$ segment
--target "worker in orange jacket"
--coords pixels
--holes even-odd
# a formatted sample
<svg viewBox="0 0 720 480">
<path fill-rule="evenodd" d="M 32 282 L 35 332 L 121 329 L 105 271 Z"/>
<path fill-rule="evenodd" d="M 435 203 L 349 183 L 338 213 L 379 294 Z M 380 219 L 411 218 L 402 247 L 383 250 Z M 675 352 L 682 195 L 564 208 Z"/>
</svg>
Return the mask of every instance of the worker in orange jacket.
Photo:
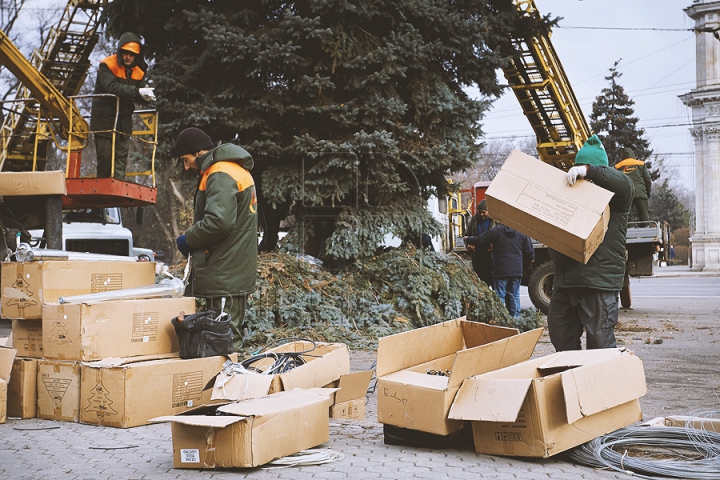
<svg viewBox="0 0 720 480">
<path fill-rule="evenodd" d="M 644 222 L 649 221 L 648 206 L 648 202 L 651 192 L 651 178 L 644 161 L 634 158 L 635 155 L 633 150 L 629 148 L 625 148 L 625 152 L 626 158 L 615 165 L 616 169 L 626 174 L 633 184 L 634 188 L 633 204 L 636 210 L 639 220 Z"/>
</svg>

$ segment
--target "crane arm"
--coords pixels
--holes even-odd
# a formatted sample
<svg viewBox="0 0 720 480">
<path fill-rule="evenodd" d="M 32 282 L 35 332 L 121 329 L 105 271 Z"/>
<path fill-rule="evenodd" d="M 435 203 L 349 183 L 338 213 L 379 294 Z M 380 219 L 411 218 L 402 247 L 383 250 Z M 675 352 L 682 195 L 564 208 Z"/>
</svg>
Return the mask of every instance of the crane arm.
<svg viewBox="0 0 720 480">
<path fill-rule="evenodd" d="M 25 57 L 5 33 L 0 29 L 0 63 L 6 67 L 24 85 L 29 89 L 38 103 L 54 118 L 58 118 L 62 126 L 62 136 L 71 142 L 70 149 L 82 148 L 81 142 L 87 138 L 90 128 L 86 121 L 73 103 L 69 100 L 52 84 L 48 78 L 35 68 Z"/>
</svg>

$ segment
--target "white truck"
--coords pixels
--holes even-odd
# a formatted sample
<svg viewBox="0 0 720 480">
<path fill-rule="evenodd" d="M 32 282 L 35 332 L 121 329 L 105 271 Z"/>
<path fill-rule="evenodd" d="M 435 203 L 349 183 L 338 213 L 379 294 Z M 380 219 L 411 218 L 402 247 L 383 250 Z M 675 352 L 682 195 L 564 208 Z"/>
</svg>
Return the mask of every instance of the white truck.
<svg viewBox="0 0 720 480">
<path fill-rule="evenodd" d="M 116 207 L 109 208 L 85 209 L 63 211 L 62 240 L 63 250 L 76 252 L 104 254 L 126 256 L 136 256 L 141 261 L 155 261 L 155 253 L 149 249 L 134 247 L 132 232 L 123 226 L 120 209 Z M 45 247 L 45 240 L 42 230 L 30 230 L 33 246 Z"/>
</svg>

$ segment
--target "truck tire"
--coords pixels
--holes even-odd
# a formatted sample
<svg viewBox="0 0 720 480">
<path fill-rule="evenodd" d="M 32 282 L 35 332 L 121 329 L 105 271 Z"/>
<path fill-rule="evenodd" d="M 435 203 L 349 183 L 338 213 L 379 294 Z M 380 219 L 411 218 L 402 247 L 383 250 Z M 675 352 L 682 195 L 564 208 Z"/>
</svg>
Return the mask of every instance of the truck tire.
<svg viewBox="0 0 720 480">
<path fill-rule="evenodd" d="M 548 261 L 534 269 L 528 285 L 528 294 L 534 306 L 544 314 L 548 313 L 554 278 L 554 266 L 552 261 Z"/>
<path fill-rule="evenodd" d="M 627 309 L 631 308 L 632 300 L 631 302 L 630 280 L 629 275 L 625 274 L 623 285 L 620 295 L 621 307 Z"/>
</svg>

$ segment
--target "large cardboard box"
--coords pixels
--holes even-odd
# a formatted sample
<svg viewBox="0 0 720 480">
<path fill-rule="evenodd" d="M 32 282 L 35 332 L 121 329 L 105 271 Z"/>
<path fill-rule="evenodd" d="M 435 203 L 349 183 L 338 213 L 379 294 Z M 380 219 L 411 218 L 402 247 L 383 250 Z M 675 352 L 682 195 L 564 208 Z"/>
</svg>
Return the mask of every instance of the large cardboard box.
<svg viewBox="0 0 720 480">
<path fill-rule="evenodd" d="M 168 358 L 151 360 L 146 357 L 117 358 L 81 364 L 82 379 L 80 391 L 80 422 L 122 428 L 127 428 L 146 424 L 150 418 L 165 415 L 174 415 L 194 406 L 210 403 L 211 389 L 203 390 L 208 381 L 220 371 L 228 357 L 222 356 L 192 359 Z M 237 360 L 237 354 L 231 354 L 232 359 Z"/>
<path fill-rule="evenodd" d="M 38 364 L 37 389 L 38 396 L 37 405 L 37 417 L 42 419 L 75 422 L 79 422 L 80 398 L 80 380 L 81 372 L 79 363 L 74 361 L 64 361 L 41 359 Z"/>
<path fill-rule="evenodd" d="M 237 374 L 229 377 L 223 373 L 217 377 L 213 391 L 212 400 L 242 400 L 259 397 L 272 393 L 299 388 L 303 389 L 323 387 L 339 379 L 343 375 L 350 373 L 350 363 L 349 350 L 347 344 L 299 341 L 293 341 L 261 352 L 270 354 L 269 358 L 262 358 L 251 364 L 252 370 L 267 371 L 273 367 L 276 359 L 273 353 L 289 353 L 296 354 L 304 363 L 286 371 L 274 374 L 255 374 L 251 371 L 244 374 Z"/>
<path fill-rule="evenodd" d="M 450 417 L 459 420 L 471 420 L 476 452 L 485 454 L 538 457 L 548 457 L 638 421 L 643 418 L 638 399 L 646 393 L 645 377 L 642 361 L 631 352 L 623 349 L 592 350 L 559 352 L 471 378 L 464 382 L 450 411 Z"/>
<path fill-rule="evenodd" d="M 155 263 L 151 262 L 73 261 L 39 261 L 37 262 L 3 262 L 0 283 L 2 287 L 1 301 L 3 318 L 24 319 L 41 319 L 43 303 L 57 303 L 60 297 L 132 288 L 155 284 Z"/>
<path fill-rule="evenodd" d="M 45 358 L 88 361 L 99 360 L 109 357 L 128 357 L 178 352 L 178 340 L 171 319 L 181 312 L 188 314 L 195 313 L 195 299 L 191 297 L 125 300 L 92 303 L 45 304 L 43 308 L 42 330 L 43 334 L 42 341 Z"/>
<path fill-rule="evenodd" d="M 492 218 L 509 226 L 582 263 L 586 263 L 603 240 L 609 221 L 609 203 L 613 193 L 587 181 L 579 181 L 573 186 L 568 185 L 565 172 L 519 151 L 514 150 L 507 159 L 485 193 L 489 213 Z"/>
<path fill-rule="evenodd" d="M 36 358 L 43 358 L 42 319 L 23 319 L 21 320 L 12 320 L 12 330 L 13 348 L 18 349 L 18 356 Z"/>
<path fill-rule="evenodd" d="M 378 421 L 384 424 L 441 435 L 447 435 L 463 428 L 463 421 L 448 419 L 447 414 L 459 387 L 466 378 L 514 364 L 529 359 L 544 329 L 540 328 L 520 334 L 517 329 L 508 328 L 467 321 L 461 318 L 379 339 L 377 362 Z M 428 374 L 433 372 L 441 372 L 447 375 Z"/>
<path fill-rule="evenodd" d="M 11 376 L 8 385 L 8 399 L 7 414 L 11 417 L 18 417 L 24 419 L 37 417 L 37 399 L 38 359 L 23 357 L 16 357 L 14 361 Z"/>
<path fill-rule="evenodd" d="M 175 468 L 256 467 L 277 459 L 329 441 L 328 395 L 322 390 L 333 391 L 329 389 L 315 389 L 305 390 L 298 389 L 219 406 L 206 407 L 175 416 L 155 418 L 152 422 L 169 421 L 172 425 L 173 461 Z"/>
<path fill-rule="evenodd" d="M 18 196 L 41 195 L 64 195 L 67 193 L 65 176 L 63 171 L 34 172 L 4 172 L 0 173 L 0 196 Z"/>
<path fill-rule="evenodd" d="M 7 417 L 7 406 L 8 382 L 10 378 L 15 356 L 17 352 L 15 349 L 4 347 L 0 347 L 0 424 L 6 423 Z"/>
</svg>

